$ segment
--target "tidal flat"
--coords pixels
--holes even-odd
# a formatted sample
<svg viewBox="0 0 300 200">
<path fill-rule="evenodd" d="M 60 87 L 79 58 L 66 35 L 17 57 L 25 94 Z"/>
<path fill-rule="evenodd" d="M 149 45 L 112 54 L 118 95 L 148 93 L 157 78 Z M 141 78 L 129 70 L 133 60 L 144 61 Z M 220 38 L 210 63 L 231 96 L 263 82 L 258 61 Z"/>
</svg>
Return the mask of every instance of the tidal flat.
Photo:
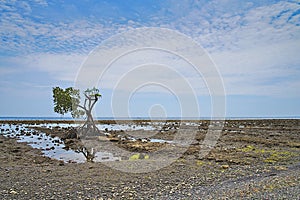
<svg viewBox="0 0 300 200">
<path fill-rule="evenodd" d="M 81 123 L 77 121 L 32 121 L 9 121 L 5 120 L 0 122 L 0 199 L 7 199 L 298 199 L 300 194 L 300 119 L 252 119 L 250 120 L 225 120 L 222 124 L 220 134 L 215 138 L 216 142 L 205 156 L 200 156 L 204 149 L 203 142 L 206 138 L 209 131 L 214 129 L 217 121 L 202 120 L 178 121 L 174 120 L 164 121 L 137 120 L 131 121 L 117 121 L 109 120 L 96 122 L 100 132 L 79 137 L 73 134 L 76 129 Z M 94 152 L 95 157 L 93 162 L 87 162 L 83 152 L 79 151 L 83 146 Z"/>
</svg>

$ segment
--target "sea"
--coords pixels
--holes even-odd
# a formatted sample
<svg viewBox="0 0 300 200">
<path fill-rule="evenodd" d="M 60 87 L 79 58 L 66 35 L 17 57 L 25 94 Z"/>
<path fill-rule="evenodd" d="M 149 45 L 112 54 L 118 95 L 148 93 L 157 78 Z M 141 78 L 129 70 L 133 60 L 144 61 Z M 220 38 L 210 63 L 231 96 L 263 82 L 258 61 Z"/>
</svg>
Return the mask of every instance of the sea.
<svg viewBox="0 0 300 200">
<path fill-rule="evenodd" d="M 158 118 L 142 117 L 120 118 L 110 117 L 98 117 L 93 120 L 212 120 L 215 118 L 207 117 L 185 117 L 187 118 L 177 117 Z M 21 121 L 25 120 L 26 121 L 34 121 L 41 120 L 58 121 L 81 120 L 85 120 L 83 119 L 75 119 L 71 117 L 35 117 L 37 116 L 31 117 L 10 117 L 0 116 L 0 121 L 7 121 L 11 120 L 16 121 L 20 120 Z M 272 117 L 268 116 L 264 117 L 225 117 L 225 120 L 245 120 L 274 119 L 300 119 L 300 116 L 271 116 Z"/>
</svg>

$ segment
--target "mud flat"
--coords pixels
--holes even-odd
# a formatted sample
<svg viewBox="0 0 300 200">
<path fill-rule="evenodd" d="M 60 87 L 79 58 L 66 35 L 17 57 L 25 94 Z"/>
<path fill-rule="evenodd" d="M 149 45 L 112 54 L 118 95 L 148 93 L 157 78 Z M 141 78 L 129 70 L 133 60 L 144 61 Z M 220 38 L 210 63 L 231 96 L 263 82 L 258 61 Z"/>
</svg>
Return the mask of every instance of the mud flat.
<svg viewBox="0 0 300 200">
<path fill-rule="evenodd" d="M 49 152 L 54 151 L 58 154 L 60 149 L 69 149 L 74 154 L 80 140 L 66 137 L 78 122 L 36 121 L 0 121 L 0 176 L 1 180 L 0 191 L 0 199 L 227 199 L 298 199 L 300 188 L 300 120 L 287 119 L 267 120 L 231 120 L 225 121 L 220 137 L 212 150 L 204 158 L 200 158 L 201 145 L 212 122 L 206 120 L 196 121 L 184 121 L 154 122 L 141 120 L 132 122 L 124 121 L 118 129 L 114 127 L 115 121 L 99 121 L 100 133 L 89 138 L 89 143 L 100 146 L 102 151 L 108 151 L 112 157 L 120 157 L 119 161 L 92 162 L 84 162 L 52 156 Z M 131 167 L 138 166 L 145 167 L 149 163 L 156 162 L 154 154 L 163 149 L 163 155 L 178 158 L 162 168 L 158 168 L 141 173 L 135 173 L 138 171 L 125 172 L 109 166 L 109 162 L 115 162 L 119 165 Z M 177 135 L 184 136 L 194 132 L 193 139 L 188 146 L 174 142 Z M 29 145 L 26 137 L 37 140 Z M 184 148 L 184 152 L 180 154 L 173 149 Z M 121 152 L 110 151 L 112 147 L 117 147 Z M 130 154 L 122 154 L 122 150 Z M 39 146 L 39 141 L 44 143 Z"/>
</svg>

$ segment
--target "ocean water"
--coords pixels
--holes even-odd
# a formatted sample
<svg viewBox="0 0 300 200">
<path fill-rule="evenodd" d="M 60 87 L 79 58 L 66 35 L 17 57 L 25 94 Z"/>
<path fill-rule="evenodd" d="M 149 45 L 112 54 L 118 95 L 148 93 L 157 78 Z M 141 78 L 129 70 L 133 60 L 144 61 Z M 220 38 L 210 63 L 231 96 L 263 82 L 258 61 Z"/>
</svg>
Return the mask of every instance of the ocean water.
<svg viewBox="0 0 300 200">
<path fill-rule="evenodd" d="M 93 120 L 213 120 L 213 118 L 209 117 L 198 117 L 200 118 L 192 117 L 188 118 L 176 117 L 158 118 L 140 117 L 124 118 L 104 117 L 98 117 Z M 85 120 L 83 119 L 75 119 L 71 117 L 8 117 L 2 116 L 1 118 L 0 116 L 0 120 L 4 121 L 5 120 L 26 120 L 30 121 L 41 120 L 62 121 L 67 120 L 65 121 L 72 120 Z M 250 119 L 248 120 L 259 119 L 300 119 L 300 116 L 267 116 L 263 117 L 225 117 L 225 119 L 230 120 L 245 120 Z"/>
<path fill-rule="evenodd" d="M 85 120 L 83 119 L 75 119 L 71 117 L 8 117 L 2 116 L 4 117 L 0 117 L 0 120 L 27 120 L 31 121 L 38 120 L 55 120 L 59 121 L 68 120 Z M 94 118 L 94 120 L 152 120 L 179 120 L 184 118 L 179 117 L 158 118 L 140 117 L 124 118 L 106 117 L 96 117 L 98 118 Z M 198 118 L 185 118 L 186 119 L 195 120 L 200 119 Z M 200 118 L 202 119 L 211 119 L 208 117 L 203 117 L 205 118 Z"/>
</svg>

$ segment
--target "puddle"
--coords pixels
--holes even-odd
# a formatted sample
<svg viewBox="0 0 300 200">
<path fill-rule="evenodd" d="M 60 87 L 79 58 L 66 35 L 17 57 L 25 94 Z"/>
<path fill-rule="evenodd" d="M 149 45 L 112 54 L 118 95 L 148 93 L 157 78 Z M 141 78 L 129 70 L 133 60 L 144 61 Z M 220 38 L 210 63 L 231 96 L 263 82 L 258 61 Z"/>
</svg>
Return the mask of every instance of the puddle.
<svg viewBox="0 0 300 200">
<path fill-rule="evenodd" d="M 154 142 L 163 143 L 175 143 L 172 141 L 160 139 L 150 139 L 150 142 L 156 143 Z"/>
<path fill-rule="evenodd" d="M 123 131 L 129 130 L 127 131 L 136 130 L 146 130 L 144 131 L 149 130 L 149 131 L 152 130 L 157 130 L 157 128 L 151 125 L 142 125 L 126 124 L 112 124 L 110 125 L 106 124 L 102 124 L 100 125 L 96 125 L 99 130 L 125 130 Z"/>
<path fill-rule="evenodd" d="M 5 135 L 3 136 L 17 138 L 18 142 L 25 142 L 33 148 L 40 149 L 45 156 L 66 162 L 71 162 L 82 163 L 86 162 L 86 159 L 82 153 L 78 153 L 72 150 L 68 150 L 64 149 L 65 146 L 63 142 L 60 138 L 56 137 L 47 136 L 45 133 L 41 133 L 29 128 L 27 128 L 21 124 L 16 125 L 2 124 L 0 127 L 0 134 Z M 114 157 L 112 153 L 104 152 L 96 152 L 94 162 L 116 161 L 121 159 L 118 157 Z M 35 126 L 41 126 L 48 127 L 50 126 L 39 125 Z M 54 125 L 57 126 L 57 124 Z"/>
<path fill-rule="evenodd" d="M 28 127 L 43 127 L 47 128 L 58 127 L 63 128 L 72 127 L 76 127 L 80 124 L 54 123 L 45 124 L 33 124 L 29 125 L 19 124 L 14 125 L 10 124 L 0 124 L 0 134 L 9 137 L 17 138 L 18 142 L 25 142 L 32 147 L 41 150 L 44 155 L 48 157 L 66 162 L 70 162 L 83 163 L 87 161 L 83 154 L 70 149 L 66 151 L 64 142 L 58 137 L 52 137 Z M 111 130 L 156 130 L 155 126 L 148 125 L 122 125 L 114 124 L 110 125 L 106 124 L 96 125 L 101 131 L 106 129 Z M 107 152 L 96 152 L 95 155 L 94 162 L 120 161 L 122 159 L 119 157 L 114 157 L 113 153 Z M 159 139 L 151 139 L 147 141 L 154 142 L 163 143 L 173 143 L 170 141 Z M 130 140 L 135 140 L 134 138 L 130 138 Z"/>
<path fill-rule="evenodd" d="M 122 130 L 126 130 L 130 131 L 135 130 L 158 130 L 159 127 L 154 125 L 144 124 L 140 125 L 132 124 L 96 124 L 97 128 L 100 130 L 117 130 L 115 131 Z M 33 127 L 37 127 L 50 128 L 57 127 L 64 128 L 73 127 L 77 127 L 81 125 L 82 124 L 78 124 L 60 123 L 44 123 L 40 124 L 33 124 L 28 126 Z"/>
</svg>

